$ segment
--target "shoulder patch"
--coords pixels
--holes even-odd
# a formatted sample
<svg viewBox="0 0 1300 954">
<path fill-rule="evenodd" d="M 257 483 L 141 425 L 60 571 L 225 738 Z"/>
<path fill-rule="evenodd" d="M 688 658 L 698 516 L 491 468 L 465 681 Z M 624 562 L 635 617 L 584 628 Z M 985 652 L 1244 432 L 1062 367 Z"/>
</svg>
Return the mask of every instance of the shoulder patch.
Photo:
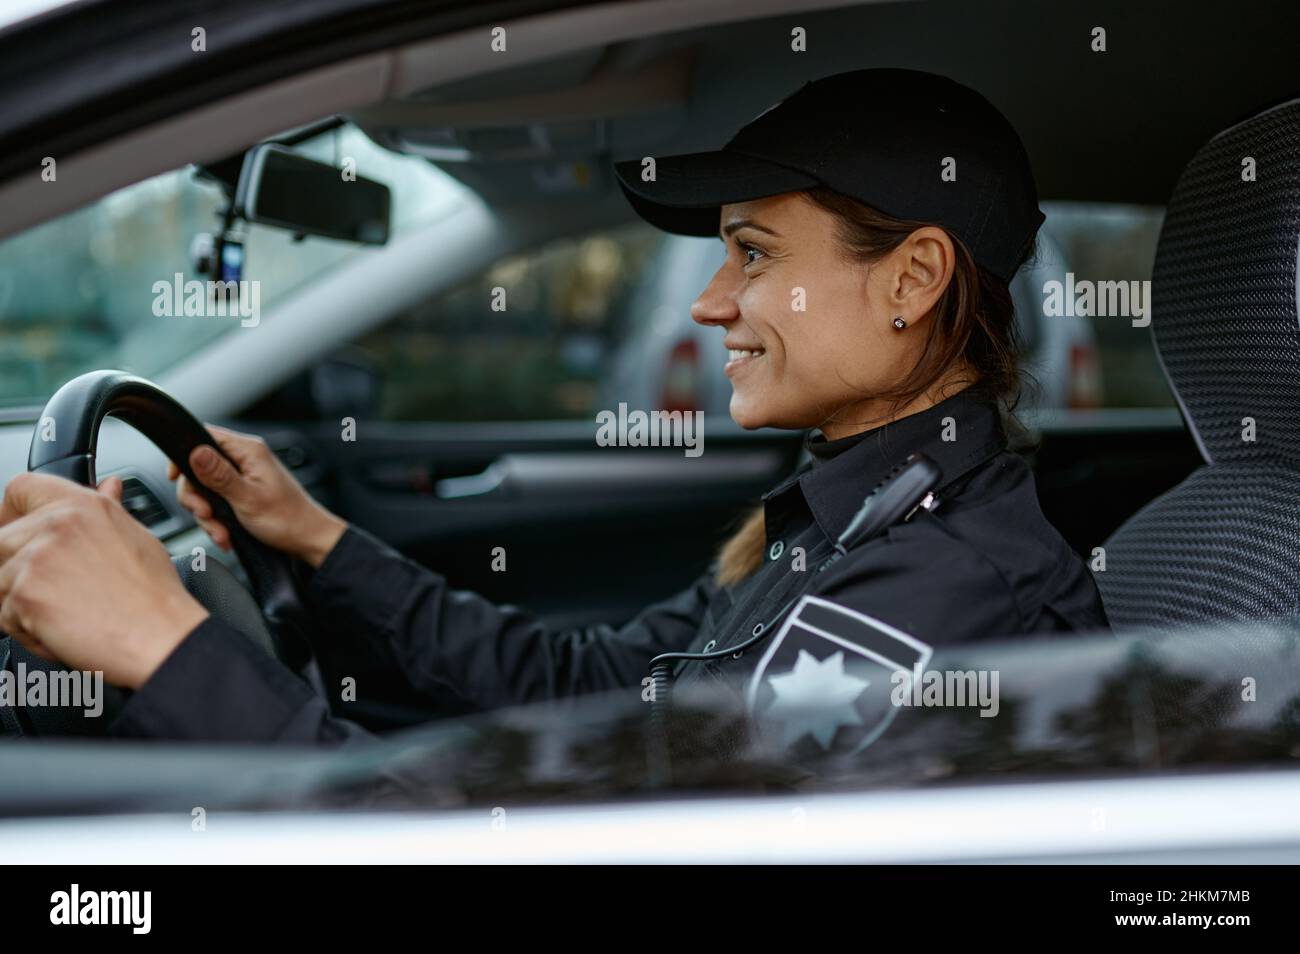
<svg viewBox="0 0 1300 954">
<path fill-rule="evenodd" d="M 789 614 L 759 662 L 747 687 L 746 702 L 760 742 L 777 749 L 806 749 L 812 754 L 859 752 L 869 746 L 887 729 L 897 711 L 890 698 L 896 673 L 905 672 L 909 685 L 914 673 L 926 669 L 933 649 L 914 637 L 875 618 L 818 596 L 804 595 Z"/>
</svg>

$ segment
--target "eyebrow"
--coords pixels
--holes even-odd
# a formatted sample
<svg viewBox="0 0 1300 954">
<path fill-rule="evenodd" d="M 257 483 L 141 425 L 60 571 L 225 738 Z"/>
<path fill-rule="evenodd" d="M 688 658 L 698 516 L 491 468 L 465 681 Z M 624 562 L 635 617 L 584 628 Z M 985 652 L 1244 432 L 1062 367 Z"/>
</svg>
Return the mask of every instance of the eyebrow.
<svg viewBox="0 0 1300 954">
<path fill-rule="evenodd" d="M 750 219 L 737 219 L 728 223 L 719 231 L 719 239 L 725 242 L 727 237 L 742 228 L 746 227 L 750 227 L 775 237 L 781 237 L 780 233 L 761 225 Z"/>
</svg>

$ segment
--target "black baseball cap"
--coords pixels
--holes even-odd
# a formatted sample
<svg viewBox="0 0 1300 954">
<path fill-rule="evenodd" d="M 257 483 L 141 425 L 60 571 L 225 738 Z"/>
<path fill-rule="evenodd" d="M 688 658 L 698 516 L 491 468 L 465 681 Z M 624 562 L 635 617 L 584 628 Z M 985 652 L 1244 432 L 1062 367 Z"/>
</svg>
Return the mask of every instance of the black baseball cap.
<svg viewBox="0 0 1300 954">
<path fill-rule="evenodd" d="M 808 82 L 746 124 L 719 150 L 655 158 L 655 181 L 643 181 L 641 158 L 614 163 L 620 185 L 637 213 L 649 223 L 672 234 L 718 236 L 721 205 L 823 185 L 896 218 L 924 221 L 945 228 L 964 242 L 978 263 L 1008 283 L 1028 254 L 1042 220 L 1034 178 L 1021 140 L 1006 118 L 979 93 L 946 77 L 913 70 L 886 68 L 844 72 Z"/>
</svg>

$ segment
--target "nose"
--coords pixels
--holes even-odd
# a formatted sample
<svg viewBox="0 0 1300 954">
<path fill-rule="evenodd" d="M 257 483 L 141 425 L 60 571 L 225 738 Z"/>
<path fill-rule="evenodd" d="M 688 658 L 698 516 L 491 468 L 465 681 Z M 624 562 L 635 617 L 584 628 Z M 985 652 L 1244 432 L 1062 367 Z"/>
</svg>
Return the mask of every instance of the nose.
<svg viewBox="0 0 1300 954">
<path fill-rule="evenodd" d="M 715 274 L 706 287 L 692 304 L 690 311 L 692 320 L 704 326 L 720 325 L 724 326 L 728 323 L 740 317 L 736 301 L 734 276 L 730 274 L 732 263 L 729 257 Z"/>
</svg>

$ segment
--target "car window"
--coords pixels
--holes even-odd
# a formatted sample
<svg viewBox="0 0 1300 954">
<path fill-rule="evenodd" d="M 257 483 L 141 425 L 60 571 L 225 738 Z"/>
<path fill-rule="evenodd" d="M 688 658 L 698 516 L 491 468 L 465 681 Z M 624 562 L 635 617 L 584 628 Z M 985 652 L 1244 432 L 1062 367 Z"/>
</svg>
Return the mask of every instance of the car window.
<svg viewBox="0 0 1300 954">
<path fill-rule="evenodd" d="M 91 369 L 113 367 L 151 377 L 207 345 L 213 338 L 236 331 L 255 334 L 257 325 L 249 317 L 170 317 L 158 306 L 161 282 L 173 287 L 204 278 L 195 268 L 194 247 L 197 236 L 218 232 L 225 199 L 222 188 L 192 167 L 164 173 L 113 193 L 81 209 L 0 242 L 0 406 L 41 404 L 63 381 Z M 358 174 L 386 183 L 393 190 L 393 234 L 435 217 L 470 192 L 428 162 L 383 150 L 350 125 L 297 146 L 301 152 L 326 161 L 355 160 Z M 257 286 L 252 298 L 263 312 L 326 270 L 356 256 L 375 254 L 373 248 L 316 237 L 300 239 L 275 227 L 243 226 L 244 258 L 243 278 Z"/>
<path fill-rule="evenodd" d="M 1040 251 L 1040 257 L 1060 263 L 1051 279 L 1061 282 L 1060 300 L 1052 301 L 1053 289 L 1034 288 L 1044 312 L 1044 328 L 1053 323 L 1086 331 L 1095 355 L 1072 353 L 1069 374 L 1096 377 L 1086 385 L 1092 389 L 1091 403 L 1113 408 L 1147 408 L 1172 406 L 1175 402 L 1158 362 L 1150 332 L 1150 282 L 1164 208 L 1113 203 L 1051 202 L 1041 203 L 1046 216 L 1045 229 L 1056 247 Z M 1079 314 L 1079 304 L 1092 295 L 1093 315 Z M 1129 294 L 1129 302 L 1108 295 L 1109 287 Z"/>
<path fill-rule="evenodd" d="M 643 224 L 635 223 L 549 242 L 527 252 L 502 259 L 473 278 L 406 311 L 353 343 L 354 349 L 363 353 L 381 376 L 382 417 L 389 420 L 512 421 L 588 417 L 603 401 L 604 383 L 638 324 L 637 288 L 646 269 L 663 242 L 662 234 Z"/>
<path fill-rule="evenodd" d="M 499 262 L 453 290 L 428 299 L 353 342 L 380 375 L 383 398 L 380 416 L 387 420 L 508 421 L 580 418 L 624 402 L 635 409 L 696 410 L 725 417 L 731 394 L 720 333 L 692 322 L 689 308 L 723 260 L 725 249 L 716 239 L 666 235 L 641 222 L 551 242 Z M 1173 405 L 1144 320 L 1138 315 L 1082 314 L 1071 308 L 1054 311 L 1049 302 L 1050 283 L 1059 283 L 1061 296 L 1091 283 L 1123 282 L 1140 290 L 1128 307 L 1144 306 L 1163 209 L 1149 207 L 1048 202 L 1035 256 L 1012 283 L 1028 380 L 1021 406 L 1042 408 L 1161 407 Z M 505 299 L 493 306 L 494 289 Z"/>
</svg>

